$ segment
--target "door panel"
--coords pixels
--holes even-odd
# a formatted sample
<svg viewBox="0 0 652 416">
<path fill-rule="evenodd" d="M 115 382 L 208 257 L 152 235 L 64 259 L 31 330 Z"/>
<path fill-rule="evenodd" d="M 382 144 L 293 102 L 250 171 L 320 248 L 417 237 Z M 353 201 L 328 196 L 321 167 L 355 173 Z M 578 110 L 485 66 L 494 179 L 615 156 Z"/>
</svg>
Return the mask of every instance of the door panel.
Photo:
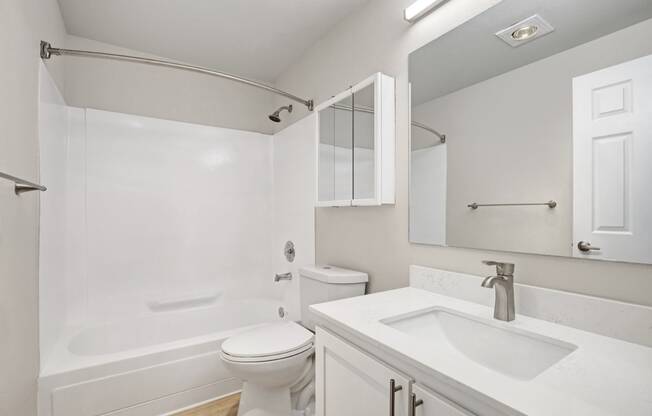
<svg viewBox="0 0 652 416">
<path fill-rule="evenodd" d="M 629 222 L 631 204 L 629 192 L 631 134 L 621 134 L 595 138 L 593 142 L 593 175 L 591 179 L 594 187 L 593 192 L 593 230 L 598 232 L 607 231 L 625 233 L 631 233 Z"/>
</svg>

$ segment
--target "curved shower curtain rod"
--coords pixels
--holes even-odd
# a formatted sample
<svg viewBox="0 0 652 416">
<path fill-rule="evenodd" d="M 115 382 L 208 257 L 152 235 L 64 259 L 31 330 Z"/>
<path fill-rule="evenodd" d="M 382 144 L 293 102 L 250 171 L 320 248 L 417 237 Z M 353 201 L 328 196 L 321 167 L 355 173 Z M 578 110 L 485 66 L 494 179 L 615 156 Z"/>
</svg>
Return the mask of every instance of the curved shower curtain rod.
<svg viewBox="0 0 652 416">
<path fill-rule="evenodd" d="M 157 59 L 126 55 L 102 52 L 70 49 L 54 48 L 49 42 L 41 41 L 40 52 L 41 58 L 45 60 L 50 59 L 52 55 L 59 56 L 80 56 L 102 58 L 146 64 L 150 65 L 168 67 L 190 71 L 215 76 L 259 88 L 290 99 L 305 105 L 309 111 L 313 111 L 314 107 L 314 103 L 312 99 L 307 100 L 287 92 L 265 84 L 230 74 L 217 71 L 207 68 Z"/>
<path fill-rule="evenodd" d="M 438 137 L 441 143 L 446 143 L 447 137 L 446 135 L 441 133 L 434 129 L 422 123 L 414 121 L 412 121 L 411 124 L 416 127 L 420 128 L 429 132 L 433 134 Z"/>
<path fill-rule="evenodd" d="M 412 121 L 411 124 L 412 126 L 420 128 L 433 134 L 438 137 L 441 143 L 446 143 L 447 136 L 428 126 L 422 123 L 416 121 Z M 348 111 L 353 111 L 353 107 L 351 106 L 340 104 L 334 104 L 330 107 L 337 109 Z M 373 114 L 375 109 L 364 106 L 359 106 L 354 107 L 356 111 L 358 111 Z"/>
</svg>

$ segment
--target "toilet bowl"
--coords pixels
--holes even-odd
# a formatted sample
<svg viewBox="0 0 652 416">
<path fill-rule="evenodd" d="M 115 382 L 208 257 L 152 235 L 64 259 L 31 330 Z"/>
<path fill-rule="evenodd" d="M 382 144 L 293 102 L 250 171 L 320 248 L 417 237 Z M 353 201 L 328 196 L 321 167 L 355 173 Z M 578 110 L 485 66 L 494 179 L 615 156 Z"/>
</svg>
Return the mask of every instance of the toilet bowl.
<svg viewBox="0 0 652 416">
<path fill-rule="evenodd" d="M 222 345 L 221 357 L 226 367 L 238 378 L 244 381 L 238 416 L 289 416 L 292 412 L 292 391 L 294 386 L 305 379 L 307 371 L 312 369 L 312 357 L 314 350 L 312 333 L 295 322 L 285 321 L 284 322 L 268 324 L 227 339 Z"/>
<path fill-rule="evenodd" d="M 225 366 L 236 377 L 243 381 L 243 389 L 241 395 L 238 416 L 285 416 L 296 415 L 311 416 L 314 408 L 314 366 L 313 359 L 314 347 L 313 343 L 315 326 L 308 305 L 365 294 L 368 274 L 329 266 L 309 266 L 301 269 L 300 301 L 303 326 L 295 322 L 285 321 L 265 324 L 227 339 L 222 345 L 221 357 Z"/>
</svg>

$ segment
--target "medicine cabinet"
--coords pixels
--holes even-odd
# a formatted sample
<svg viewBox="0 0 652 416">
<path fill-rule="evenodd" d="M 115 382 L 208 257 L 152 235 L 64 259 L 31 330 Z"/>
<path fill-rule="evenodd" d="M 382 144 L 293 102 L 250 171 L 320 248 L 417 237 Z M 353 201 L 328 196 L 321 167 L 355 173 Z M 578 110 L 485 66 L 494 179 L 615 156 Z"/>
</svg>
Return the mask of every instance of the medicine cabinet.
<svg viewBox="0 0 652 416">
<path fill-rule="evenodd" d="M 395 82 L 393 78 L 383 74 L 377 73 L 334 97 L 317 107 L 318 118 L 317 169 L 317 206 L 322 207 L 355 206 L 376 206 L 384 204 L 393 204 L 395 199 Z"/>
</svg>

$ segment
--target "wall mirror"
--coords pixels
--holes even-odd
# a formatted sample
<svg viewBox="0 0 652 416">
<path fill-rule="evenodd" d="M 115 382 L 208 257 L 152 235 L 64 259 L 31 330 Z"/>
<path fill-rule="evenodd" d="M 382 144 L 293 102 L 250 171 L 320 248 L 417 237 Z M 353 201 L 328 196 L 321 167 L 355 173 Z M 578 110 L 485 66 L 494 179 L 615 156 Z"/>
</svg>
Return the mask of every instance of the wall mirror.
<svg viewBox="0 0 652 416">
<path fill-rule="evenodd" d="M 410 185 L 410 241 L 414 243 L 652 264 L 652 40 L 652 2 L 645 0 L 594 1 L 506 0 L 409 55 L 411 96 Z"/>
</svg>

